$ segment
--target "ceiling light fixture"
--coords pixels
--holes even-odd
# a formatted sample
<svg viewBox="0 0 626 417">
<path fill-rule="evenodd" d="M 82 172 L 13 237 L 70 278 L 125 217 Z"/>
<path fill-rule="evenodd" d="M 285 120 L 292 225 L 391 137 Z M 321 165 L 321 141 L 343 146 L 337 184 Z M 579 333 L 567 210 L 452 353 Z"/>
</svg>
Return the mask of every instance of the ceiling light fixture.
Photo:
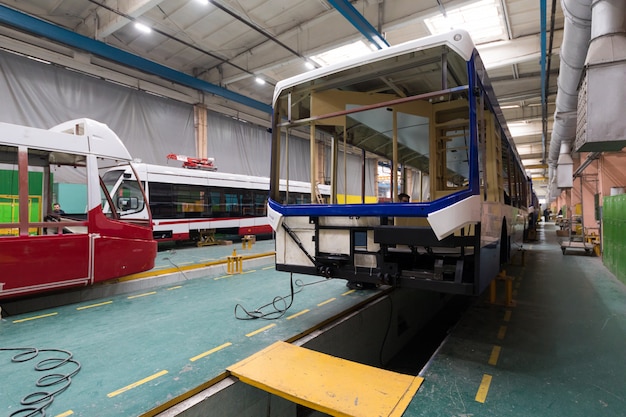
<svg viewBox="0 0 626 417">
<path fill-rule="evenodd" d="M 134 27 L 141 32 L 146 33 L 151 33 L 151 28 L 144 24 L 139 22 L 135 22 Z"/>
<path fill-rule="evenodd" d="M 255 80 L 258 84 L 263 85 L 265 84 L 265 80 L 259 77 L 256 77 Z"/>
<path fill-rule="evenodd" d="M 305 67 L 310 70 L 314 69 L 315 67 L 315 66 L 312 62 L 308 61 L 305 61 Z"/>
</svg>

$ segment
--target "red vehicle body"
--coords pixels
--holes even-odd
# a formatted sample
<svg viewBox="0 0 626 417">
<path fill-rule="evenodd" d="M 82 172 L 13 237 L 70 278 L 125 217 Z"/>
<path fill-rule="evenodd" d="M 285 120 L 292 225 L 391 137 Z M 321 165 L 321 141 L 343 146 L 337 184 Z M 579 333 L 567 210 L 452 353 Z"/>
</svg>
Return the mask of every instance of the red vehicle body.
<svg viewBox="0 0 626 417">
<path fill-rule="evenodd" d="M 116 205 L 99 175 L 114 166 L 130 163 L 131 157 L 119 138 L 105 125 L 86 118 L 63 123 L 49 130 L 0 123 L 0 173 L 5 179 L 0 186 L 0 300 L 71 287 L 87 285 L 154 268 L 157 246 L 152 234 L 152 221 L 141 184 L 137 183 L 133 192 L 116 196 Z M 125 204 L 139 208 L 145 204 L 149 218 L 120 217 L 115 208 Z M 51 213 L 52 203 L 60 200 L 64 212 L 59 214 Z M 64 202 L 63 185 L 72 186 Z"/>
</svg>

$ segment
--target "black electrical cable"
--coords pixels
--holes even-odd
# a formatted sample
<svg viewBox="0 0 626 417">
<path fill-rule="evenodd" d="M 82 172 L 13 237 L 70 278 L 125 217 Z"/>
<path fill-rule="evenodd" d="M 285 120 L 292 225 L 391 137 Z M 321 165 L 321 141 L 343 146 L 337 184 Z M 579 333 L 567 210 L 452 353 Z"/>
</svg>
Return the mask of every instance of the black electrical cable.
<svg viewBox="0 0 626 417">
<path fill-rule="evenodd" d="M 186 280 L 190 280 L 180 266 L 175 263 L 171 260 L 171 257 L 165 257 L 162 259 L 167 260 L 172 264 L 172 265 L 176 267 Z M 168 253 L 172 256 L 176 255 L 177 252 L 174 250 L 169 250 Z"/>
<path fill-rule="evenodd" d="M 20 347 L 16 348 L 0 348 L 0 352 L 7 351 L 20 351 L 10 359 L 15 363 L 26 362 L 37 357 L 39 353 L 48 352 L 56 352 L 64 354 L 66 357 L 51 357 L 40 360 L 33 368 L 37 371 L 50 371 L 61 367 L 67 364 L 71 364 L 76 367 L 70 372 L 65 374 L 59 373 L 50 373 L 43 376 L 37 380 L 36 386 L 44 388 L 51 387 L 62 383 L 64 384 L 53 391 L 37 391 L 29 394 L 22 398 L 20 403 L 23 407 L 12 413 L 9 417 L 27 417 L 39 415 L 45 417 L 46 413 L 45 409 L 51 405 L 55 396 L 66 390 L 71 384 L 71 378 L 77 374 L 81 368 L 81 364 L 77 361 L 73 359 L 73 354 L 67 350 L 57 349 L 39 349 L 32 347 Z"/>
<path fill-rule="evenodd" d="M 275 320 L 283 316 L 291 306 L 293 303 L 294 295 L 302 291 L 304 287 L 322 282 L 326 282 L 328 280 L 321 280 L 305 284 L 299 279 L 294 282 L 298 290 L 294 290 L 293 272 L 290 275 L 290 294 L 285 296 L 277 296 L 270 302 L 252 311 L 249 311 L 240 304 L 236 304 L 234 310 L 235 318 L 239 320 L 251 320 L 256 319 Z M 271 306 L 273 310 L 266 312 L 262 311 Z M 243 315 L 238 315 L 238 310 L 243 310 Z M 288 305 L 286 299 L 290 299 Z"/>
</svg>

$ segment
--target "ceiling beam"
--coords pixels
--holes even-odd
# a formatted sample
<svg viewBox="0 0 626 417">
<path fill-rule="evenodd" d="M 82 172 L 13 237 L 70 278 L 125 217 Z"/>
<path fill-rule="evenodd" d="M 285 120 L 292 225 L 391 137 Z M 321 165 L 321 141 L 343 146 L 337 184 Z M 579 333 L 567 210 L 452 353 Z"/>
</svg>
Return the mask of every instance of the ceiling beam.
<svg viewBox="0 0 626 417">
<path fill-rule="evenodd" d="M 108 11 L 104 13 L 98 14 L 98 26 L 96 29 L 95 38 L 101 40 L 112 34 L 132 21 L 125 17 L 126 16 L 133 18 L 138 18 L 151 9 L 157 6 L 165 0 L 133 0 L 135 1 L 123 2 L 118 2 L 120 11 L 124 16 Z M 97 2 L 90 0 L 93 4 L 101 5 Z M 101 9 L 98 11 L 105 10 L 107 9 Z"/>
<path fill-rule="evenodd" d="M 540 40 L 540 34 L 535 34 L 514 39 L 508 41 L 494 42 L 476 46 L 487 70 L 503 67 L 522 62 L 539 61 L 541 55 Z M 561 44 L 563 35 L 563 30 L 555 30 L 554 37 L 554 42 L 557 46 Z M 553 53 L 558 54 L 559 49 L 554 47 Z"/>
<path fill-rule="evenodd" d="M 360 32 L 374 45 L 379 49 L 383 49 L 389 47 L 388 43 L 384 38 L 367 20 L 363 15 L 356 10 L 348 0 L 326 0 L 336 9 Z"/>
</svg>

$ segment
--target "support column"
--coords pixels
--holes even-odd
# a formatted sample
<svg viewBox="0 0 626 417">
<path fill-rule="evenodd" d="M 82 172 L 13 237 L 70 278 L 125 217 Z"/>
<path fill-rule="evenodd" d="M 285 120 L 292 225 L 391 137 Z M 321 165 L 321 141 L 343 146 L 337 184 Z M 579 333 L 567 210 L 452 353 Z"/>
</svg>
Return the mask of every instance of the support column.
<svg viewBox="0 0 626 417">
<path fill-rule="evenodd" d="M 315 128 L 315 124 L 311 124 L 310 133 L 310 170 L 311 192 L 311 201 L 316 201 L 316 188 L 317 166 L 317 148 L 315 138 L 315 134 L 316 130 Z"/>
<path fill-rule="evenodd" d="M 398 169 L 398 147 L 397 124 L 397 113 L 395 108 L 392 113 L 393 117 L 392 136 L 392 161 L 391 184 L 392 188 L 391 193 L 391 197 L 393 202 L 398 202 L 398 177 L 397 173 Z"/>
<path fill-rule="evenodd" d="M 196 140 L 196 156 L 199 158 L 208 158 L 208 139 L 207 134 L 208 130 L 207 121 L 207 108 L 204 106 L 199 104 L 194 106 L 194 124 Z"/>
</svg>

